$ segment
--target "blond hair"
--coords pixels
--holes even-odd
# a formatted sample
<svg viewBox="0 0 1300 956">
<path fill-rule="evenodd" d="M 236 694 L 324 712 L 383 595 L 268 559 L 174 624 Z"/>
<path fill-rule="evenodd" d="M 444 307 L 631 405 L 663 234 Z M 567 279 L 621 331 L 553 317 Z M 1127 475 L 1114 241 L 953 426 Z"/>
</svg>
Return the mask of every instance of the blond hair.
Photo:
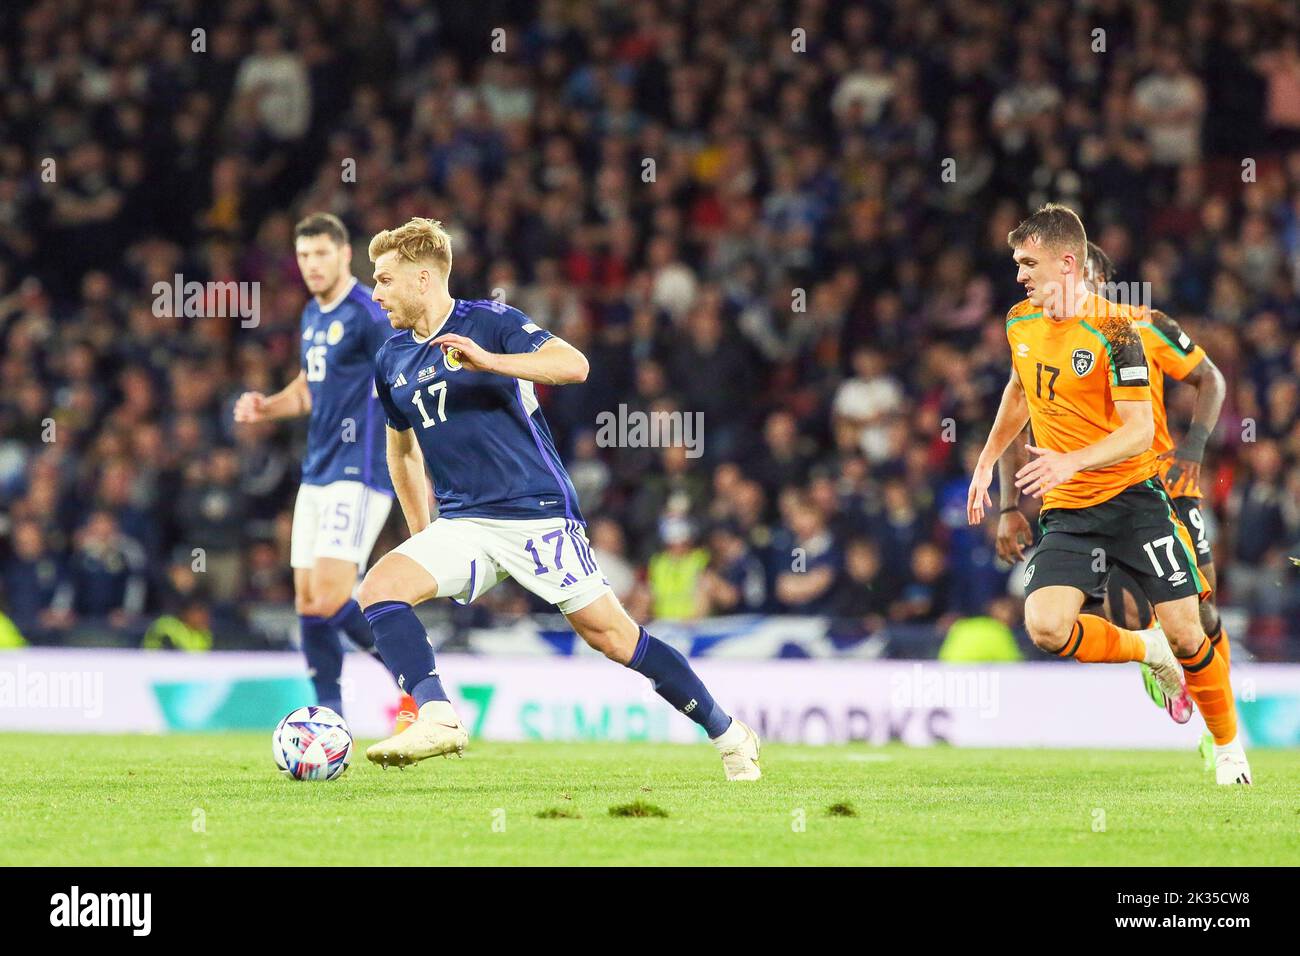
<svg viewBox="0 0 1300 956">
<path fill-rule="evenodd" d="M 396 229 L 384 230 L 375 235 L 369 243 L 368 254 L 372 262 L 389 251 L 396 251 L 400 259 L 413 262 L 431 262 L 436 264 L 445 275 L 449 274 L 452 261 L 451 237 L 443 228 L 440 221 L 416 217 Z"/>
</svg>

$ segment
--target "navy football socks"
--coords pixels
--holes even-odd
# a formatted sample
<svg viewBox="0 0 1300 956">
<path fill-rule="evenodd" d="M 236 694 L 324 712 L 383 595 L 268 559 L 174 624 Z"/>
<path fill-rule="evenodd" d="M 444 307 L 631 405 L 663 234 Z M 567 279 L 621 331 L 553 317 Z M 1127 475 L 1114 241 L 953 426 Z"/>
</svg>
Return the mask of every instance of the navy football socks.
<svg viewBox="0 0 1300 956">
<path fill-rule="evenodd" d="M 418 707 L 430 701 L 447 701 L 448 699 L 436 670 L 433 650 L 428 640 L 426 630 L 409 603 L 397 601 L 381 601 L 365 609 L 364 614 L 374 638 L 375 647 L 401 689 L 413 697 Z"/>
<path fill-rule="evenodd" d="M 299 615 L 303 651 L 307 662 L 309 676 L 315 689 L 318 704 L 327 707 L 342 715 L 342 701 L 340 683 L 343 661 L 343 649 L 337 628 L 328 619 L 311 615 Z"/>
<path fill-rule="evenodd" d="M 340 629 L 361 649 L 368 651 L 374 651 L 374 639 L 368 622 L 358 603 L 355 599 L 349 599 L 332 617 L 328 619 L 330 624 Z"/>
<path fill-rule="evenodd" d="M 638 641 L 632 660 L 627 666 L 649 678 L 658 694 L 679 711 L 704 728 L 710 738 L 717 738 L 731 725 L 731 718 L 717 703 L 681 653 L 653 636 L 641 626 Z"/>
</svg>

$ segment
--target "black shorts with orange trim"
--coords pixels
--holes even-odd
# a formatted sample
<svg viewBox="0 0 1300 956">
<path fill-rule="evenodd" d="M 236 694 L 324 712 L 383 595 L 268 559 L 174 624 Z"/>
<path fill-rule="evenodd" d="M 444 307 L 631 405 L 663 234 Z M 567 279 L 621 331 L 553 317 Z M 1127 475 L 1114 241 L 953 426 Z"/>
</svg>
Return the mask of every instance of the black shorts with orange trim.
<svg viewBox="0 0 1300 956">
<path fill-rule="evenodd" d="M 1025 571 L 1025 594 L 1046 586 L 1061 585 L 1075 587 L 1087 595 L 1103 587 L 1110 567 L 1122 567 L 1137 583 L 1152 605 L 1195 595 L 1208 598 L 1210 591 L 1196 561 L 1194 543 L 1158 477 L 1136 484 L 1101 504 L 1077 509 L 1054 508 L 1043 511 L 1040 517 L 1041 540 Z"/>
</svg>

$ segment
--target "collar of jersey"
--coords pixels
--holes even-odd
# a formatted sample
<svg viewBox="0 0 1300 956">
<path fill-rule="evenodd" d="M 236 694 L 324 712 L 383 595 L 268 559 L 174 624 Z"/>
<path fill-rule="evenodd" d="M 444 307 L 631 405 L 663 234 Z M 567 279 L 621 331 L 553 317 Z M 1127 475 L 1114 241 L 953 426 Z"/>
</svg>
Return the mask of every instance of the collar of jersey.
<svg viewBox="0 0 1300 956">
<path fill-rule="evenodd" d="M 415 335 L 414 330 L 410 330 L 413 341 L 417 344 L 425 344 L 432 340 L 438 332 L 442 331 L 447 321 L 449 321 L 455 311 L 457 300 L 452 297 L 451 304 L 449 309 L 435 329 L 430 335 L 422 339 Z"/>
<path fill-rule="evenodd" d="M 1082 322 L 1095 325 L 1098 317 L 1108 318 L 1113 315 L 1122 315 L 1120 308 L 1116 303 L 1109 301 L 1095 293 L 1089 293 L 1084 309 L 1080 310 L 1071 319 L 1052 322 L 1058 326 L 1067 326 Z"/>
<path fill-rule="evenodd" d="M 1098 314 L 1097 301 L 1100 297 L 1095 293 L 1087 293 L 1084 308 L 1076 312 L 1073 316 L 1063 319 L 1059 319 L 1047 316 L 1046 311 L 1042 313 L 1043 318 L 1047 320 L 1047 328 L 1066 329 L 1095 318 Z"/>
<path fill-rule="evenodd" d="M 342 294 L 333 301 L 325 305 L 318 306 L 321 314 L 327 314 L 337 308 L 350 294 L 357 283 L 357 278 L 351 277 Z"/>
</svg>

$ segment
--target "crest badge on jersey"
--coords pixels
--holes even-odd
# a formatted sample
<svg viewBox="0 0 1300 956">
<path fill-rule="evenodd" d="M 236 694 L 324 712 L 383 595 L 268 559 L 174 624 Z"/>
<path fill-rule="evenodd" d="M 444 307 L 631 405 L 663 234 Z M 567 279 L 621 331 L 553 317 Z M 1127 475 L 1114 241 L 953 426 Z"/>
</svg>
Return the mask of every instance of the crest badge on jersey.
<svg viewBox="0 0 1300 956">
<path fill-rule="evenodd" d="M 1095 362 L 1095 356 L 1093 352 L 1087 349 L 1081 348 L 1074 350 L 1072 357 L 1072 366 L 1076 376 L 1082 377 L 1087 375 L 1093 369 Z"/>
<path fill-rule="evenodd" d="M 334 345 L 341 341 L 345 330 L 342 321 L 335 319 L 329 326 L 327 331 L 326 340 L 329 345 Z"/>
<path fill-rule="evenodd" d="M 444 365 L 448 371 L 455 371 L 461 369 L 462 365 L 460 359 L 461 351 L 453 346 L 447 348 L 444 352 Z"/>
</svg>

